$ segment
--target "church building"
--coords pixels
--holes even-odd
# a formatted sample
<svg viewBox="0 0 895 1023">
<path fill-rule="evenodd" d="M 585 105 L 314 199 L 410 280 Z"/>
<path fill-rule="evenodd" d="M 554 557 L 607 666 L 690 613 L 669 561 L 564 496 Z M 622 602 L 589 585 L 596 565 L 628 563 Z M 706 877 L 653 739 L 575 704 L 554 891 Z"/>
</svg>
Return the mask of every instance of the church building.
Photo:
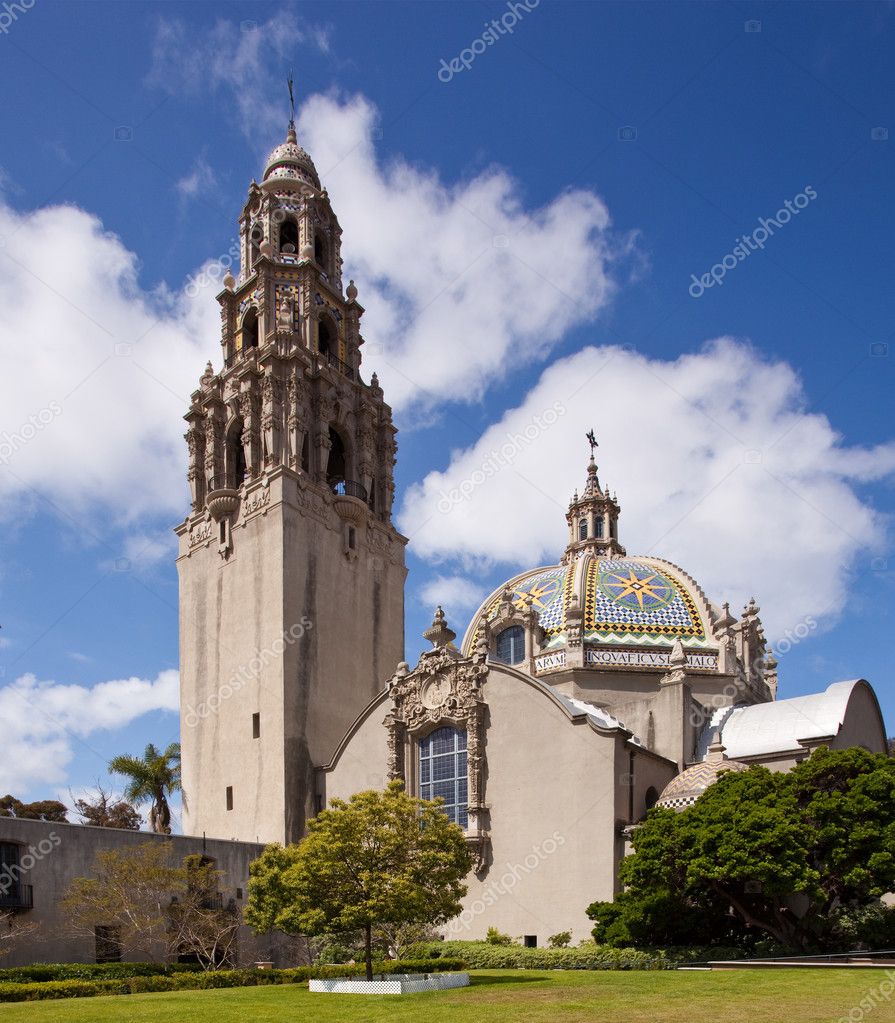
<svg viewBox="0 0 895 1023">
<path fill-rule="evenodd" d="M 486 597 L 458 643 L 440 608 L 426 636 L 432 647 L 413 668 L 403 661 L 404 540 L 391 521 L 396 430 L 374 373 L 366 384 L 361 373 L 361 308 L 353 282 L 342 290 L 340 228 L 315 168 L 290 127 L 286 140 L 270 154 L 260 184 L 252 183 L 240 220 L 243 266 L 222 292 L 222 367 L 204 374 L 187 416 L 193 506 L 180 535 L 183 758 L 189 830 L 247 841 L 296 841 L 308 817 L 330 800 L 401 778 L 414 795 L 444 798 L 446 813 L 465 829 L 475 864 L 463 915 L 447 929 L 457 937 L 482 937 L 490 925 L 537 944 L 566 929 L 578 940 L 589 935 L 586 905 L 613 897 L 630 830 L 656 802 L 683 809 L 723 770 L 759 763 L 786 770 L 820 744 L 885 750 L 885 732 L 874 692 L 865 681 L 836 682 L 817 696 L 777 701 L 777 670 L 753 599 L 738 617 L 713 601 L 683 569 L 659 558 L 629 555 L 620 540 L 620 503 L 600 484 L 593 446 L 583 485 L 567 506 L 568 543 L 557 564 L 520 573 Z"/>
<path fill-rule="evenodd" d="M 290 124 L 286 138 L 271 153 L 239 216 L 241 261 L 238 276 L 227 274 L 221 294 L 221 358 L 207 365 L 185 415 L 191 507 L 179 527 L 181 718 L 185 835 L 177 847 L 211 856 L 222 866 L 223 904 L 243 905 L 249 863 L 266 843 L 299 841 L 309 819 L 331 800 L 401 779 L 413 795 L 444 799 L 444 812 L 464 829 L 474 862 L 463 913 L 443 929 L 450 938 L 482 938 L 492 925 L 534 946 L 567 929 L 577 943 L 591 934 L 586 905 L 613 898 L 632 829 L 656 803 L 684 811 L 724 770 L 743 770 L 755 763 L 786 771 L 821 745 L 886 750 L 886 732 L 874 692 L 866 680 L 836 681 L 816 695 L 778 700 L 778 670 L 753 599 L 737 614 L 713 600 L 685 570 L 660 558 L 629 554 L 622 542 L 620 501 L 601 484 L 594 453 L 564 515 L 569 537 L 555 564 L 521 572 L 486 596 L 459 639 L 439 607 L 424 637 L 432 644 L 413 667 L 404 661 L 405 544 L 392 520 L 397 431 L 376 374 L 362 372 L 362 308 L 354 282 L 342 282 L 341 228 L 315 167 Z M 88 872 L 94 851 L 165 838 L 66 825 L 61 849 L 18 874 L 15 909 L 44 921 L 54 941 L 63 926 L 56 903 L 71 878 Z M 0 818 L 0 849 L 19 864 L 28 845 L 48 838 L 52 824 Z M 93 961 L 94 948 L 58 942 L 16 957 Z"/>
</svg>

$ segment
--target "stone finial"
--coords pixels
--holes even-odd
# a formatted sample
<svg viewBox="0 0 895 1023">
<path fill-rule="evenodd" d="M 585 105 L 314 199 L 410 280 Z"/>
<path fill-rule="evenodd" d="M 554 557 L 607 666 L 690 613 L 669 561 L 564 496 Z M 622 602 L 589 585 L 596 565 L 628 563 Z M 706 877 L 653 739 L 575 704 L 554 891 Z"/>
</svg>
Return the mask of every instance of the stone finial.
<svg viewBox="0 0 895 1023">
<path fill-rule="evenodd" d="M 716 729 L 712 735 L 712 739 L 707 752 L 706 760 L 712 762 L 718 762 L 726 759 L 725 754 L 726 747 L 723 744 L 720 729 Z"/>
<path fill-rule="evenodd" d="M 271 256 L 273 251 L 271 243 L 268 239 L 264 239 L 259 246 L 259 251 L 262 256 L 269 257 Z"/>
<path fill-rule="evenodd" d="M 226 289 L 231 291 L 234 289 L 236 281 L 232 273 L 228 271 L 228 273 L 224 276 L 223 281 L 223 285 Z"/>
<path fill-rule="evenodd" d="M 206 365 L 204 373 L 200 378 L 200 385 L 207 387 L 213 379 L 214 375 L 212 364 L 210 360 L 209 360 Z"/>
<path fill-rule="evenodd" d="M 456 633 L 448 626 L 445 615 L 440 604 L 436 609 L 433 621 L 432 626 L 423 633 L 423 638 L 430 641 L 434 649 L 439 649 L 448 646 L 456 637 Z"/>
<path fill-rule="evenodd" d="M 357 299 L 358 291 L 353 279 L 351 279 L 346 290 L 346 296 L 349 301 L 354 301 Z"/>
<path fill-rule="evenodd" d="M 680 638 L 676 637 L 673 643 L 670 658 L 670 664 L 673 668 L 684 667 L 686 664 L 686 655 Z"/>
</svg>

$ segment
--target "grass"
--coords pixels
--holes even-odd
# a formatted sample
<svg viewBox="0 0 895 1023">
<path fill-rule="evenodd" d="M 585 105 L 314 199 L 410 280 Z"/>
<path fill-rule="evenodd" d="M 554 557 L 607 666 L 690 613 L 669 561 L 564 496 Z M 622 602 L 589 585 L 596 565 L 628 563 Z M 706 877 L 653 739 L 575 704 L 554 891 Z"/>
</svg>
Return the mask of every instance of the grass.
<svg viewBox="0 0 895 1023">
<path fill-rule="evenodd" d="M 693 972 L 476 971 L 470 988 L 444 993 L 404 996 L 312 995 L 304 985 L 296 985 L 90 998 L 0 1006 L 0 1021 L 39 1023 L 101 1023 L 125 1019 L 130 1023 L 169 1023 L 177 1019 L 193 1023 L 278 1023 L 282 1021 L 320 1023 L 418 1022 L 505 1023 L 596 1023 L 603 1020 L 623 1023 L 829 1023 L 849 1014 L 865 995 L 888 979 L 884 970 L 809 970 Z M 872 1023 L 895 1022 L 895 996 L 891 1002 L 882 1001 L 865 1016 Z"/>
</svg>

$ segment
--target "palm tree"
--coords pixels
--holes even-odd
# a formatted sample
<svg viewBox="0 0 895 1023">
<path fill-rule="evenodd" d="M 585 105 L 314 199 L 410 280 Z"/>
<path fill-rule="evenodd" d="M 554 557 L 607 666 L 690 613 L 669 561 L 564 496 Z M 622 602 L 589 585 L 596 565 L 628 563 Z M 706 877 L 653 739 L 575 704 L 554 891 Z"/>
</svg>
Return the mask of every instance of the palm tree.
<svg viewBox="0 0 895 1023">
<path fill-rule="evenodd" d="M 115 756 L 109 763 L 109 772 L 123 775 L 129 779 L 125 789 L 125 798 L 135 804 L 151 802 L 149 820 L 151 831 L 160 834 L 171 834 L 171 818 L 168 797 L 176 792 L 182 792 L 181 777 L 181 752 L 179 743 L 172 743 L 162 752 L 151 743 L 146 746 L 143 758 L 125 754 Z"/>
</svg>

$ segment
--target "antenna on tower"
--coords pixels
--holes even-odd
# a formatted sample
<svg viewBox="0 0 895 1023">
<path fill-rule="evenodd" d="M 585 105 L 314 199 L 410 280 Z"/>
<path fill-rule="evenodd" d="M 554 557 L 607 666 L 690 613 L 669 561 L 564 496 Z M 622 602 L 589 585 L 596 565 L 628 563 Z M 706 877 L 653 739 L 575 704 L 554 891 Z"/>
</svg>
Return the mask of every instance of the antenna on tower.
<svg viewBox="0 0 895 1023">
<path fill-rule="evenodd" d="M 289 127 L 294 128 L 295 109 L 294 92 L 294 73 L 291 69 L 287 81 L 290 103 L 290 116 Z"/>
</svg>

